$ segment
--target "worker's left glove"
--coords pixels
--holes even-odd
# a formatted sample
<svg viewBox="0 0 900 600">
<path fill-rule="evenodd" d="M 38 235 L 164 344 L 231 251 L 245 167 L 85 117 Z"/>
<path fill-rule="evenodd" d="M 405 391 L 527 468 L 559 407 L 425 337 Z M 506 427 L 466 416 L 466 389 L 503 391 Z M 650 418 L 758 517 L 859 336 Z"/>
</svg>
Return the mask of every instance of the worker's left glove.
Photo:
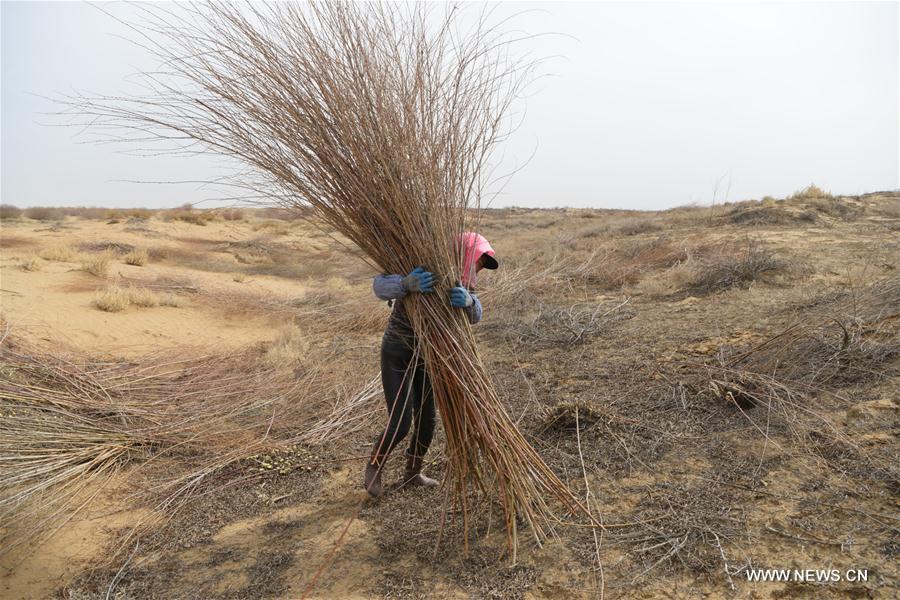
<svg viewBox="0 0 900 600">
<path fill-rule="evenodd" d="M 450 302 L 451 306 L 462 308 L 470 307 L 475 303 L 472 296 L 467 289 L 461 286 L 451 288 L 450 293 Z"/>
</svg>

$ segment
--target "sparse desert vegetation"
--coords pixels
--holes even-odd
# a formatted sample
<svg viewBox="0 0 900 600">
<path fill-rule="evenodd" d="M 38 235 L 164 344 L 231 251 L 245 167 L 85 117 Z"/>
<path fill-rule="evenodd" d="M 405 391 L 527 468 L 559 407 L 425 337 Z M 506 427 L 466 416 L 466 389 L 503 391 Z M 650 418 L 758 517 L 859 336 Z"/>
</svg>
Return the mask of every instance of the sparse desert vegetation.
<svg viewBox="0 0 900 600">
<path fill-rule="evenodd" d="M 19 264 L 19 268 L 24 271 L 29 272 L 38 271 L 42 269 L 44 264 L 40 257 L 32 255 L 21 260 Z"/>
<path fill-rule="evenodd" d="M 96 277 L 103 278 L 108 274 L 109 266 L 112 258 L 108 252 L 104 252 L 97 255 L 83 257 L 81 264 L 81 269 L 86 272 Z"/>
<path fill-rule="evenodd" d="M 122 260 L 127 264 L 135 266 L 144 266 L 149 259 L 149 254 L 147 250 L 143 248 L 135 248 L 123 256 Z"/>
<path fill-rule="evenodd" d="M 70 246 L 51 246 L 40 251 L 40 257 L 51 262 L 77 262 L 79 258 L 79 254 Z"/>
<path fill-rule="evenodd" d="M 606 597 L 803 597 L 810 590 L 791 583 L 748 583 L 749 568 L 821 565 L 868 569 L 869 581 L 816 587 L 819 597 L 890 597 L 897 584 L 898 381 L 900 377 L 900 194 L 886 193 L 848 197 L 809 188 L 793 197 L 654 212 L 511 208 L 485 211 L 482 230 L 497 250 L 501 268 L 478 281 L 486 318 L 475 329 L 482 358 L 509 412 L 549 464 L 581 498 L 589 494 L 606 527 L 600 540 L 577 518 L 557 524 L 558 539 L 541 548 L 522 542 L 517 566 L 510 565 L 490 504 L 473 520 L 469 554 L 461 550 L 459 518 L 440 523 L 441 492 L 392 489 L 379 501 L 362 503 L 361 458 L 385 418 L 376 363 L 389 308 L 371 295 L 371 270 L 314 224 L 276 211 L 241 209 L 241 216 L 180 219 L 156 210 L 147 215 L 55 214 L 49 222 L 2 210 L 3 329 L 0 362 L 0 473 L 4 586 L 38 597 L 205 597 L 299 597 L 322 566 L 314 597 L 598 597 L 601 584 Z M 439 430 L 428 471 L 440 476 L 446 464 Z M 392 483 L 403 466 L 395 458 L 385 479 Z M 24 272 L 21 265 L 34 259 L 43 269 Z"/>
</svg>

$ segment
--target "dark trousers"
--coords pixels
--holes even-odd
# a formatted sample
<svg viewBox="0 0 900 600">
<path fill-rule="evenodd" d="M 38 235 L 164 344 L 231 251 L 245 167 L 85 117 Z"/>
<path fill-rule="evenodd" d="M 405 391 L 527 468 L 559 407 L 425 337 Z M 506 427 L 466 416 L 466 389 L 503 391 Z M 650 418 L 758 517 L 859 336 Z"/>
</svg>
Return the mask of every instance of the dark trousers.
<svg viewBox="0 0 900 600">
<path fill-rule="evenodd" d="M 380 446 L 379 454 L 386 455 L 401 441 L 406 437 L 412 426 L 413 432 L 407 452 L 411 455 L 421 457 L 426 453 L 432 440 L 435 426 L 436 414 L 432 388 L 422 358 L 415 356 L 411 342 L 388 334 L 383 337 L 381 352 L 381 374 L 388 412 L 388 423 L 382 435 L 375 443 Z"/>
</svg>

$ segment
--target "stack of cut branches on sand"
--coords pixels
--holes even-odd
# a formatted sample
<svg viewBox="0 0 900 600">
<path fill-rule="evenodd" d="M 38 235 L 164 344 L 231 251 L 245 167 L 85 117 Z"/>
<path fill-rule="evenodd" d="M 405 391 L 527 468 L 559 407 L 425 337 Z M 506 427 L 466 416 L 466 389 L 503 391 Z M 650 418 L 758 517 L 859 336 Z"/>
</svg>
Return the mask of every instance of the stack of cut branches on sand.
<svg viewBox="0 0 900 600">
<path fill-rule="evenodd" d="M 44 351 L 13 339 L 7 332 L 0 343 L 0 486 L 3 492 L 0 502 L 0 554 L 17 545 L 35 540 L 61 527 L 109 484 L 127 482 L 134 490 L 133 501 L 148 503 L 157 517 L 171 516 L 189 497 L 212 486 L 235 483 L 234 476 L 217 477 L 225 468 L 262 453 L 287 449 L 299 444 L 323 444 L 343 434 L 344 428 L 360 428 L 359 420 L 348 418 L 348 407 L 374 409 L 373 384 L 334 400 L 327 395 L 335 383 L 314 369 L 302 378 L 248 354 L 190 357 L 171 351 L 135 360 L 90 358 L 70 353 Z M 238 477 L 256 476 L 245 470 Z"/>
<path fill-rule="evenodd" d="M 467 532 L 472 516 L 472 489 L 500 501 L 511 554 L 515 558 L 518 523 L 525 522 L 538 542 L 552 533 L 554 502 L 571 512 L 587 511 L 533 449 L 508 416 L 483 367 L 469 323 L 446 302 L 448 290 L 458 282 L 466 250 L 455 243 L 462 232 L 477 229 L 482 198 L 496 171 L 491 152 L 511 132 L 510 108 L 530 79 L 536 63 L 511 56 L 515 36 L 489 24 L 490 12 L 464 16 L 456 5 L 433 10 L 421 4 L 299 3 L 232 4 L 210 3 L 175 10 L 147 9 L 147 21 L 136 29 L 145 45 L 162 58 L 169 72 L 147 75 L 146 83 L 155 93 L 142 98 L 71 98 L 71 111 L 120 141 L 144 144 L 159 141 L 175 152 L 210 152 L 235 160 L 246 168 L 234 183 L 252 194 L 291 209 L 311 208 L 318 217 L 354 243 L 371 266 L 384 273 L 405 273 L 422 264 L 436 274 L 435 294 L 404 298 L 434 389 L 447 438 L 447 505 L 454 504 Z"/>
</svg>

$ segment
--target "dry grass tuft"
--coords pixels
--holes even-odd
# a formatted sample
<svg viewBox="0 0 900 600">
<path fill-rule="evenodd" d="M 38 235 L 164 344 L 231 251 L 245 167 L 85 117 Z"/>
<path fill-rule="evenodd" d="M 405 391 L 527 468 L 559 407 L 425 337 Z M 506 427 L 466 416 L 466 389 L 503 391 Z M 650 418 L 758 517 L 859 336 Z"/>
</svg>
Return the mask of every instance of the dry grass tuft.
<svg viewBox="0 0 900 600">
<path fill-rule="evenodd" d="M 809 186 L 793 194 L 786 199 L 790 201 L 804 201 L 814 199 L 822 199 L 833 200 L 834 196 L 830 193 L 823 190 L 814 184 L 810 184 Z"/>
<path fill-rule="evenodd" d="M 132 305 L 144 308 L 150 308 L 158 306 L 181 307 L 181 301 L 176 295 L 169 293 L 159 294 L 146 287 L 138 287 L 130 286 L 126 288 L 113 284 L 97 294 L 94 300 L 95 306 L 101 310 L 109 312 L 119 312 L 126 309 Z"/>
<path fill-rule="evenodd" d="M 143 248 L 136 248 L 123 257 L 123 262 L 130 265 L 137 266 L 143 266 L 149 261 L 149 253 L 147 249 Z"/>
<path fill-rule="evenodd" d="M 165 292 L 159 295 L 159 305 L 163 307 L 171 307 L 178 308 L 183 306 L 183 302 L 180 297 L 172 293 Z"/>
<path fill-rule="evenodd" d="M 27 272 L 31 272 L 40 271 L 43 267 L 43 262 L 39 256 L 33 255 L 21 260 L 18 265 L 20 269 Z"/>
<path fill-rule="evenodd" d="M 281 329 L 276 337 L 266 350 L 265 355 L 267 361 L 274 366 L 283 367 L 295 367 L 301 365 L 308 359 L 310 348 L 309 336 L 302 331 L 297 325 L 292 324 Z"/>
<path fill-rule="evenodd" d="M 94 305 L 101 310 L 107 312 L 119 312 L 127 309 L 131 302 L 128 290 L 122 288 L 118 286 L 111 286 L 98 293 L 94 299 Z"/>
<path fill-rule="evenodd" d="M 160 300 L 157 294 L 146 288 L 140 288 L 130 287 L 127 291 L 129 302 L 134 305 L 144 308 L 148 308 L 157 306 L 160 304 Z"/>
<path fill-rule="evenodd" d="M 96 256 L 86 257 L 82 260 L 81 266 L 81 270 L 101 278 L 105 277 L 108 273 L 111 260 L 111 255 L 108 253 L 104 253 Z"/>
<path fill-rule="evenodd" d="M 41 250 L 40 255 L 44 260 L 55 262 L 62 262 L 71 263 L 78 262 L 81 257 L 71 246 L 52 246 L 52 247 Z"/>
</svg>

